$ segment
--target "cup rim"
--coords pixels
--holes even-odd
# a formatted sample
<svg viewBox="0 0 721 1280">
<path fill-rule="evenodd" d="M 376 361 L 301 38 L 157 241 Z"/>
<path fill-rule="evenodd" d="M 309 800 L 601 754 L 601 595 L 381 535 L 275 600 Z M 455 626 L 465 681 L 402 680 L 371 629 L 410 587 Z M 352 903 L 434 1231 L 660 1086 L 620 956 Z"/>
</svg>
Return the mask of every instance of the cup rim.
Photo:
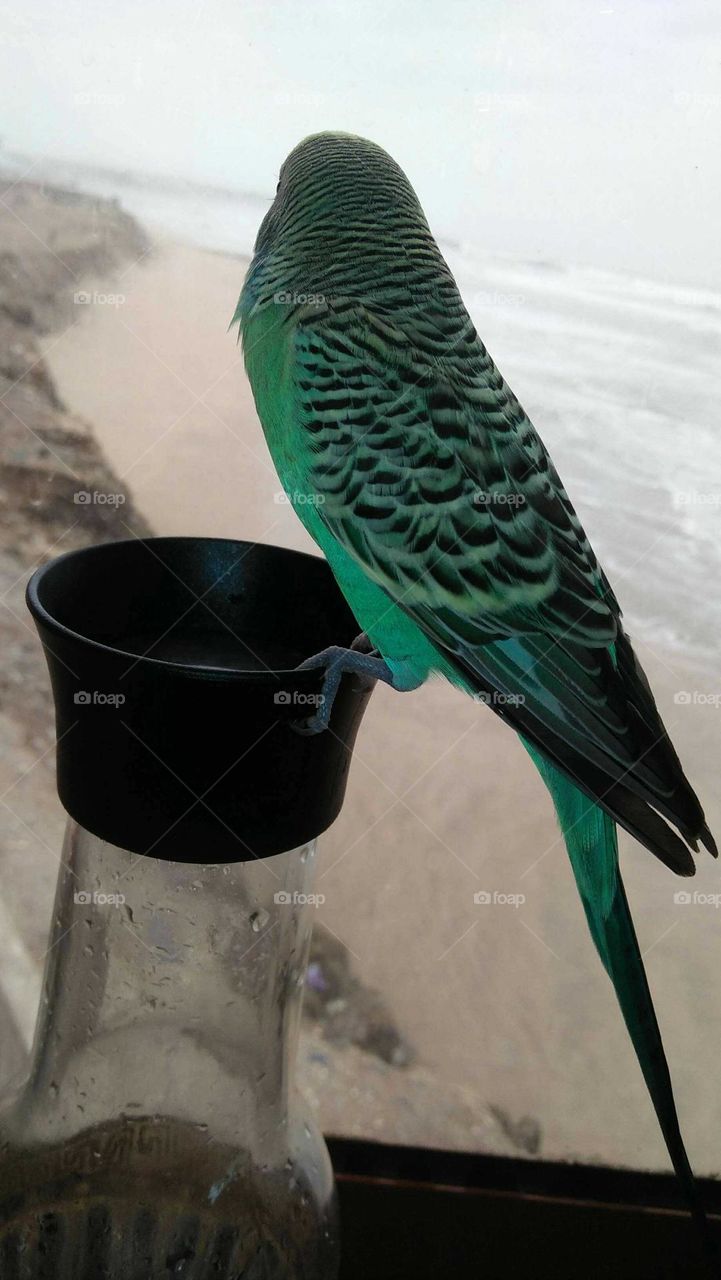
<svg viewBox="0 0 721 1280">
<path fill-rule="evenodd" d="M 202 535 L 153 535 L 146 538 L 133 537 L 92 544 L 62 553 L 37 568 L 29 579 L 25 595 L 27 606 L 36 622 L 59 636 L 103 653 L 129 659 L 133 665 L 146 664 L 169 672 L 208 677 L 217 676 L 230 680 L 269 683 L 282 677 L 292 677 L 304 683 L 317 681 L 318 672 L 311 669 L 304 671 L 297 668 L 270 668 L 264 670 L 221 667 L 154 657 L 94 639 L 60 621 L 42 602 L 40 594 L 47 578 L 61 564 L 72 558 L 83 558 L 113 548 L 127 548 L 148 543 L 165 545 L 183 543 L 227 545 L 243 547 L 250 551 L 256 547 L 280 556 L 327 566 L 330 575 L 330 568 L 324 557 L 264 542 Z"/>
</svg>

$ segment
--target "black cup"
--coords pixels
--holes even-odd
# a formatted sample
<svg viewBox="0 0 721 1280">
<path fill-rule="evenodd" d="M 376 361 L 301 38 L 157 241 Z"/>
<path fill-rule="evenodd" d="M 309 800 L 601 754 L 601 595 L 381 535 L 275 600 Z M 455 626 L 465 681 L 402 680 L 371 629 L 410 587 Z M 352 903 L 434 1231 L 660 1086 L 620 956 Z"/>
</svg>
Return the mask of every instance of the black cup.
<svg viewBox="0 0 721 1280">
<path fill-rule="evenodd" d="M 65 554 L 37 570 L 28 584 L 27 601 L 44 646 L 56 707 L 58 793 L 67 813 L 93 834 L 125 849 L 158 858 L 204 863 L 265 857 L 299 846 L 322 832 L 334 821 L 342 805 L 354 740 L 372 688 L 344 675 L 327 729 L 314 737 L 296 733 L 292 724 L 312 716 L 321 694 L 322 672 L 296 670 L 302 660 L 331 645 L 349 646 L 359 629 L 324 560 L 271 546 L 214 538 L 153 538 L 104 544 Z"/>
</svg>

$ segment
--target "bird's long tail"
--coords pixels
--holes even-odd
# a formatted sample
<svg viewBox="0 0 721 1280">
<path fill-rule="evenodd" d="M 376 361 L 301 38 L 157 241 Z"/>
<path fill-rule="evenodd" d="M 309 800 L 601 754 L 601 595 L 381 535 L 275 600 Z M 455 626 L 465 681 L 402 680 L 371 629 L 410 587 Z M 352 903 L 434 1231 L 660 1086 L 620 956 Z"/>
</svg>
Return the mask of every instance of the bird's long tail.
<svg viewBox="0 0 721 1280">
<path fill-rule="evenodd" d="M 524 742 L 552 796 L 593 940 L 613 986 L 654 1106 L 671 1160 L 692 1213 L 709 1245 L 708 1226 L 680 1131 L 669 1070 L 646 976 L 619 868 L 616 827 L 612 818 L 590 800 L 528 743 Z"/>
</svg>

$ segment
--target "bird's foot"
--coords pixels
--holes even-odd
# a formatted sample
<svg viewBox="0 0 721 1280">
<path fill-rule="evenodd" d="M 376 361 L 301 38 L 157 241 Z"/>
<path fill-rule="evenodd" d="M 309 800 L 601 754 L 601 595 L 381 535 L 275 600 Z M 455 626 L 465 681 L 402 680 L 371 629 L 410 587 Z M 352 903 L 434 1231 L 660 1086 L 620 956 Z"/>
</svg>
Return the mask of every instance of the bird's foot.
<svg viewBox="0 0 721 1280">
<path fill-rule="evenodd" d="M 343 675 L 347 673 L 356 675 L 370 685 L 378 679 L 395 688 L 393 673 L 387 664 L 372 647 L 364 632 L 353 641 L 351 648 L 332 646 L 307 659 L 299 665 L 298 670 L 321 669 L 325 672 L 317 710 L 312 717 L 292 723 L 292 727 L 298 732 L 305 735 L 313 735 L 321 732 L 328 727 L 335 698 Z"/>
</svg>

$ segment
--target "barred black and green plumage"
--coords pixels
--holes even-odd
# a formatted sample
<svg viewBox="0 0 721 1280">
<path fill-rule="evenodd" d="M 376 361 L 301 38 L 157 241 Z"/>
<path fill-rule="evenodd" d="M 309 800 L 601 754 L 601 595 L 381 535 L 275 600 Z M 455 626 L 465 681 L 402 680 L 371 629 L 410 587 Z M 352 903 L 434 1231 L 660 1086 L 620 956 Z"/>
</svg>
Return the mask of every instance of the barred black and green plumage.
<svg viewBox="0 0 721 1280">
<path fill-rule="evenodd" d="M 617 990 L 675 1165 L 693 1196 L 660 1039 L 618 867 L 615 825 L 617 821 L 674 871 L 689 876 L 699 840 L 716 853 L 700 806 L 662 724 L 650 688 L 623 628 L 620 608 L 543 443 L 480 340 L 407 177 L 381 147 L 349 134 L 319 134 L 301 143 L 283 164 L 275 200 L 261 226 L 238 308 L 246 362 L 260 418 L 286 492 L 302 496 L 297 513 L 325 553 L 357 618 L 396 687 L 413 688 L 435 672 L 484 699 L 520 733 L 552 794 L 596 946 Z"/>
</svg>

